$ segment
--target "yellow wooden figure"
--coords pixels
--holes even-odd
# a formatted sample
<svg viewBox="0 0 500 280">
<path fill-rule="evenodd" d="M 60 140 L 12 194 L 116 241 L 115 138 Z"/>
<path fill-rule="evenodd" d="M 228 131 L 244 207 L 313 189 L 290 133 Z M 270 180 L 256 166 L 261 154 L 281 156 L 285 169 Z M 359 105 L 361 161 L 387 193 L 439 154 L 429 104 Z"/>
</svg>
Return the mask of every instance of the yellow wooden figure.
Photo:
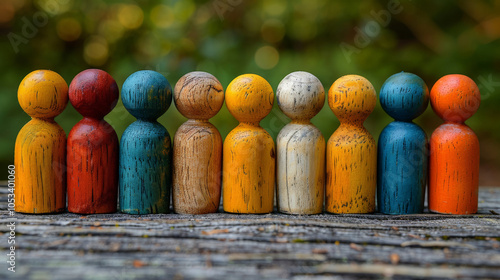
<svg viewBox="0 0 500 280">
<path fill-rule="evenodd" d="M 15 164 L 17 171 L 16 176 L 17 184 L 15 190 L 15 196 L 16 200 L 15 211 L 26 213 L 50 213 L 64 211 L 66 206 L 66 135 L 64 131 L 53 119 L 66 108 L 68 100 L 68 85 L 60 75 L 52 71 L 46 70 L 40 70 L 29 73 L 22 81 L 18 90 L 18 101 L 22 108 L 32 119 L 22 128 L 17 137 L 15 147 Z"/>
<path fill-rule="evenodd" d="M 332 135 L 327 144 L 327 164 L 326 173 L 327 177 L 326 192 L 326 201 L 325 210 L 331 213 L 374 213 L 375 207 L 377 161 L 377 151 L 375 141 L 371 134 L 364 128 L 363 123 L 375 107 L 377 97 L 374 87 L 367 79 L 357 75 L 347 75 L 336 80 L 328 92 L 328 104 L 340 121 L 340 126 Z"/>
<path fill-rule="evenodd" d="M 271 86 L 264 78 L 253 74 L 245 74 L 234 79 L 229 85 L 226 91 L 226 104 L 229 112 L 241 123 L 228 134 L 223 145 L 223 207 L 225 212 L 240 213 L 269 213 L 273 211 L 275 174 L 275 146 L 272 137 L 259 124 L 264 117 L 269 114 L 273 106 L 274 94 Z"/>
</svg>

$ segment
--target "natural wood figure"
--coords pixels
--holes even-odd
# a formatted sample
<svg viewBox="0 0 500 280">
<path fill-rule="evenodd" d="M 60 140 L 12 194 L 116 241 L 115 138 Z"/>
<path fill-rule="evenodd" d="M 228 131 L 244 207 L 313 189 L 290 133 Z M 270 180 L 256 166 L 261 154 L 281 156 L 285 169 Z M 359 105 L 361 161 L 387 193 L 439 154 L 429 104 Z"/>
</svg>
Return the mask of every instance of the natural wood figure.
<svg viewBox="0 0 500 280">
<path fill-rule="evenodd" d="M 172 102 L 172 88 L 166 78 L 158 72 L 147 70 L 134 73 L 127 78 L 122 87 L 122 99 L 124 106 L 137 120 L 127 127 L 121 138 L 120 149 L 119 181 L 120 191 L 120 212 L 134 214 L 153 214 L 169 212 L 170 200 L 170 192 L 172 180 L 171 160 L 172 154 L 171 139 L 167 130 L 156 120 L 166 112 Z"/>
<path fill-rule="evenodd" d="M 221 83 L 211 74 L 204 72 L 192 72 L 183 76 L 176 84 L 174 92 L 175 105 L 181 114 L 190 119 L 179 127 L 174 137 L 173 202 L 174 212 L 185 214 L 201 214 L 218 212 L 221 190 L 222 160 L 222 138 L 216 127 L 210 123 L 209 119 L 218 113 L 224 102 L 224 92 Z"/>
<path fill-rule="evenodd" d="M 326 188 L 326 199 L 325 210 L 331 213 L 369 213 L 374 212 L 375 208 L 377 152 L 374 137 L 364 128 L 363 123 L 373 110 L 377 99 L 375 90 L 369 80 L 357 75 L 346 75 L 335 81 L 328 92 L 328 104 L 340 122 L 340 126 L 332 135 L 327 143 L 326 172 L 327 179 Z"/>
<path fill-rule="evenodd" d="M 429 91 L 424 81 L 415 74 L 402 72 L 387 78 L 380 91 L 380 103 L 385 112 L 396 120 L 386 126 L 380 135 L 378 143 L 378 174 L 377 199 L 378 211 L 385 214 L 411 214 L 422 213 L 424 209 L 424 201 L 428 170 L 428 145 L 426 133 L 416 124 L 411 121 L 422 114 L 428 106 L 429 100 Z"/>
<path fill-rule="evenodd" d="M 429 210 L 436 213 L 451 214 L 473 214 L 477 212 L 478 202 L 478 189 L 480 154 L 479 140 L 471 128 L 464 123 L 468 119 L 478 110 L 481 97 L 478 87 L 474 81 L 467 76 L 455 74 L 444 76 L 434 84 L 430 94 L 431 105 L 436 114 L 446 122 L 434 131 L 430 139 L 429 184 Z"/>
<path fill-rule="evenodd" d="M 280 82 L 276 93 L 278 105 L 285 115 L 293 120 L 282 129 L 277 137 L 277 193 L 278 211 L 293 214 L 317 214 L 323 211 L 325 184 L 325 140 L 320 130 L 309 121 L 323 108 L 325 97 L 324 88 L 319 80 L 312 74 L 300 71 L 289 74 Z"/>
<path fill-rule="evenodd" d="M 271 112 L 274 100 L 273 90 L 269 83 L 262 77 L 252 74 L 247 74 L 236 77 L 229 85 L 226 91 L 226 104 L 229 112 L 241 123 L 228 134 L 223 145 L 223 207 L 225 212 L 240 213 L 269 213 L 273 211 L 275 174 L 275 147 L 272 137 L 259 124 L 262 119 Z"/>
<path fill-rule="evenodd" d="M 46 213 L 63 212 L 66 207 L 66 135 L 62 128 L 53 119 L 64 110 L 68 101 L 68 85 L 59 74 L 48 70 L 38 70 L 30 73 L 22 81 L 18 90 L 18 100 L 21 107 L 32 119 L 20 131 L 17 137 L 15 146 L 16 186 L 14 192 L 16 201 L 15 206 L 15 212 L 39 214 Z"/>
<path fill-rule="evenodd" d="M 116 105 L 119 95 L 118 87 L 114 79 L 106 72 L 96 69 L 87 69 L 76 75 L 69 87 L 69 98 L 72 105 L 83 117 L 72 129 L 69 134 L 67 146 L 68 182 L 68 211 L 81 214 L 110 213 L 116 211 L 117 205 L 118 179 L 118 138 L 113 128 L 103 119 Z"/>
</svg>

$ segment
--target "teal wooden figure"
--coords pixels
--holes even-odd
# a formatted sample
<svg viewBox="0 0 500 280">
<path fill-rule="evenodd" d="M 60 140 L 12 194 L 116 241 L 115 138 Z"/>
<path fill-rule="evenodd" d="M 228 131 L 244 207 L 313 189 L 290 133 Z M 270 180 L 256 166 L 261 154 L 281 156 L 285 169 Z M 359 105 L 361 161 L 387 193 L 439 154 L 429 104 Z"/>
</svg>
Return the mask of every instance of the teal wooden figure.
<svg viewBox="0 0 500 280">
<path fill-rule="evenodd" d="M 119 198 L 120 209 L 122 213 L 137 214 L 164 213 L 169 212 L 172 169 L 171 158 L 172 154 L 171 139 L 168 131 L 156 120 L 166 112 L 172 102 L 172 87 L 164 76 L 154 71 L 146 70 L 136 72 L 127 78 L 122 87 L 122 100 L 125 107 L 137 120 L 126 129 L 122 136 L 120 144 L 119 177 L 119 187 L 120 193 Z"/>
<path fill-rule="evenodd" d="M 428 166 L 427 137 L 425 133 L 418 125 L 413 123 L 412 120 L 423 113 L 429 104 L 429 91 L 424 81 L 416 75 L 409 73 L 402 72 L 389 77 L 384 83 L 380 92 L 380 103 L 385 112 L 396 120 L 386 126 L 380 135 L 378 145 L 378 180 L 377 195 L 379 212 L 386 214 L 409 214 L 422 213 L 424 208 L 424 200 Z"/>
</svg>

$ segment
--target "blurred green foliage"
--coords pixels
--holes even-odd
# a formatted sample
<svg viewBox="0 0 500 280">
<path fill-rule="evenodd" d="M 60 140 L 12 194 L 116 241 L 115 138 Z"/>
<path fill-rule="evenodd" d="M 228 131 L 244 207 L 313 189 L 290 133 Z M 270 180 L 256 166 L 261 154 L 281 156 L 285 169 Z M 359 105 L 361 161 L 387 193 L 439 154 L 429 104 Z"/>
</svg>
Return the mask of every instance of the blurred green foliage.
<svg viewBox="0 0 500 280">
<path fill-rule="evenodd" d="M 481 142 L 481 170 L 480 185 L 499 185 L 500 149 L 500 131 L 494 121 L 500 117 L 500 78 L 498 53 L 500 49 L 500 1 L 406 1 L 335 1 L 323 0 L 271 1 L 220 0 L 204 1 L 184 0 L 88 1 L 66 0 L 3 0 L 0 4 L 0 64 L 2 71 L 0 93 L 0 118 L 4 124 L 0 143 L 0 171 L 13 162 L 14 144 L 17 133 L 29 118 L 17 104 L 17 87 L 25 75 L 36 69 L 51 69 L 61 74 L 69 84 L 75 75 L 86 68 L 99 68 L 109 72 L 121 86 L 129 74 L 142 69 L 155 70 L 165 75 L 172 85 L 185 73 L 197 70 L 210 72 L 218 78 L 225 88 L 238 74 L 255 73 L 265 77 L 275 89 L 282 78 L 291 72 L 301 70 L 313 73 L 323 82 L 326 92 L 336 79 L 345 74 L 359 74 L 369 79 L 377 90 L 390 75 L 402 71 L 412 72 L 422 77 L 430 88 L 437 79 L 446 74 L 459 73 L 470 76 L 480 87 L 483 98 L 480 111 L 467 122 L 477 133 Z M 313 120 L 327 139 L 340 124 L 325 102 L 325 107 Z M 121 136 L 126 127 L 135 120 L 120 103 L 106 118 Z M 260 123 L 275 138 L 282 127 L 289 121 L 275 104 L 274 111 Z M 376 137 L 391 120 L 378 105 L 364 125 Z M 177 128 L 186 120 L 173 106 L 159 120 L 173 136 Z M 224 106 L 220 113 L 212 119 L 224 138 L 237 123 Z M 68 103 L 68 108 L 56 119 L 67 133 L 81 117 Z M 442 121 L 436 117 L 430 107 L 417 121 L 429 135 Z M 7 172 L 0 172 L 0 179 L 7 178 Z M 397 13 L 388 12 L 396 6 Z M 346 55 L 346 45 L 352 53 Z"/>
</svg>

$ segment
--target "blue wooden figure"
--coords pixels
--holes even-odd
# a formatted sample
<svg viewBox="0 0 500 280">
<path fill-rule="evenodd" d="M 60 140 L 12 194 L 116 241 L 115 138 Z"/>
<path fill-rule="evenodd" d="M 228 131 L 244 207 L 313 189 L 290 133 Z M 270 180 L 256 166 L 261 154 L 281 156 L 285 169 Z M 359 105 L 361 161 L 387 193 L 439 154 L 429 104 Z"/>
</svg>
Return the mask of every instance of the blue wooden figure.
<svg viewBox="0 0 500 280">
<path fill-rule="evenodd" d="M 172 87 L 164 76 L 154 71 L 145 70 L 136 72 L 129 76 L 124 83 L 122 89 L 122 100 L 125 107 L 137 120 L 126 129 L 122 136 L 120 144 L 119 179 L 119 187 L 120 193 L 119 198 L 120 209 L 122 213 L 137 214 L 165 213 L 169 211 L 172 168 L 171 159 L 172 154 L 171 139 L 169 133 L 156 119 L 166 112 L 172 102 Z"/>
<path fill-rule="evenodd" d="M 379 212 L 386 214 L 407 214 L 422 213 L 424 208 L 424 199 L 427 180 L 428 161 L 427 154 L 427 137 L 425 133 L 418 125 L 414 124 L 412 120 L 423 113 L 428 106 L 429 98 L 428 88 L 423 80 L 415 74 L 402 72 L 387 78 L 380 91 L 380 103 L 385 112 L 396 120 L 386 126 L 380 135 L 378 145 L 378 180 L 377 195 Z"/>
</svg>

